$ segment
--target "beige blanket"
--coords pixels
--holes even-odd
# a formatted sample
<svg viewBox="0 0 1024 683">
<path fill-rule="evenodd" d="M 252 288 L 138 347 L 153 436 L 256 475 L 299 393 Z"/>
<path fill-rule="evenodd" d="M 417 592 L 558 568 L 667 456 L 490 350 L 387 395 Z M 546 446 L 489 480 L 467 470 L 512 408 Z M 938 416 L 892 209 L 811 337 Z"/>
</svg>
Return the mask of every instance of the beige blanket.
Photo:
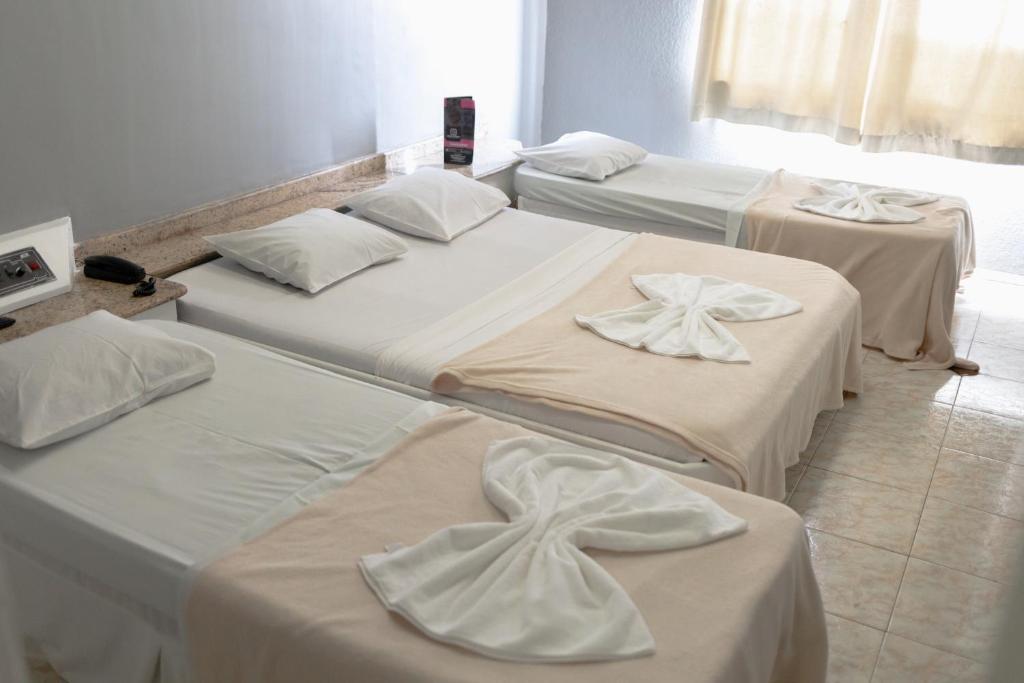
<svg viewBox="0 0 1024 683">
<path fill-rule="evenodd" d="M 449 362 L 435 378 L 433 388 L 445 395 L 467 390 L 497 391 L 637 427 L 677 441 L 721 467 L 742 490 L 778 499 L 785 496 L 785 468 L 794 464 L 808 441 L 818 412 L 843 406 L 843 390 L 861 391 L 859 295 L 837 273 L 816 263 L 645 234 L 593 281 L 549 311 Z M 716 276 L 773 290 L 800 302 L 805 310 L 792 316 L 757 322 L 723 323 L 752 357 L 751 364 L 726 364 L 698 359 L 661 356 L 608 341 L 576 325 L 573 316 L 629 307 L 646 300 L 630 283 L 630 275 L 673 272 Z"/>
<path fill-rule="evenodd" d="M 957 364 L 951 334 L 954 299 L 961 279 L 974 268 L 973 226 L 970 212 L 965 202 L 951 197 L 912 208 L 926 218 L 914 224 L 879 224 L 848 221 L 794 209 L 793 201 L 818 194 L 808 179 L 780 170 L 774 174 L 763 193 L 747 207 L 743 223 L 749 249 L 819 262 L 838 271 L 860 292 L 862 303 L 862 342 L 898 359 L 914 360 L 913 369 L 949 368 Z"/>
<path fill-rule="evenodd" d="M 199 574 L 187 602 L 185 624 L 195 680 L 212 683 L 289 683 L 330 681 L 457 682 L 531 682 L 712 681 L 724 683 L 824 681 L 827 650 L 823 611 L 801 519 L 785 506 L 683 476 L 679 480 L 750 522 L 747 533 L 697 548 L 656 553 L 590 552 L 623 587 L 641 610 L 658 644 L 653 656 L 607 663 L 567 664 L 520 664 L 493 660 L 430 639 L 400 617 L 386 611 L 363 580 L 356 562 L 394 542 L 412 545 L 440 529 L 464 522 L 506 521 L 481 492 L 481 464 L 490 441 L 522 435 L 526 430 L 461 410 L 453 410 L 421 426 L 374 466 L 345 488 L 329 494 L 272 531 L 232 551 Z"/>
</svg>

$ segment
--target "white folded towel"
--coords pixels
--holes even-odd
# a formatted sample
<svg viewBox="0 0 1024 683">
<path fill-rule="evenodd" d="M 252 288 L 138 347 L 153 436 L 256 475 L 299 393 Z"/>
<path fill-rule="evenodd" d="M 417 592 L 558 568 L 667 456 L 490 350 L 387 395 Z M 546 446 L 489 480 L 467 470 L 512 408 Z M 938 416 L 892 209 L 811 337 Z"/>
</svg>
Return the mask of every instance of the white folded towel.
<svg viewBox="0 0 1024 683">
<path fill-rule="evenodd" d="M 931 203 L 938 199 L 937 195 L 909 190 L 890 188 L 864 188 L 850 182 L 830 183 L 811 182 L 813 186 L 822 194 L 798 200 L 794 204 L 795 208 L 814 213 L 857 222 L 896 223 L 912 223 L 923 219 L 924 215 L 907 207 Z"/>
<path fill-rule="evenodd" d="M 498 659 L 533 662 L 560 662 L 609 660 L 653 654 L 655 643 L 646 623 L 627 593 L 583 548 L 646 552 L 694 547 L 745 531 L 747 523 L 653 468 L 617 456 L 538 437 L 523 437 L 491 443 L 483 464 L 483 489 L 488 500 L 508 517 L 509 521 L 460 524 L 437 532 L 412 547 L 388 547 L 389 552 L 362 557 L 359 565 L 369 585 L 387 608 L 402 615 L 429 636 Z"/>
<path fill-rule="evenodd" d="M 724 362 L 750 362 L 750 357 L 740 343 L 719 321 L 739 322 L 763 320 L 791 315 L 802 310 L 801 303 L 773 291 L 712 276 L 697 276 L 675 273 L 631 276 L 633 285 L 650 300 L 627 309 L 609 311 L 592 315 L 576 315 L 576 322 L 605 338 L 638 349 L 643 348 L 655 354 L 680 357 L 691 356 Z"/>
</svg>

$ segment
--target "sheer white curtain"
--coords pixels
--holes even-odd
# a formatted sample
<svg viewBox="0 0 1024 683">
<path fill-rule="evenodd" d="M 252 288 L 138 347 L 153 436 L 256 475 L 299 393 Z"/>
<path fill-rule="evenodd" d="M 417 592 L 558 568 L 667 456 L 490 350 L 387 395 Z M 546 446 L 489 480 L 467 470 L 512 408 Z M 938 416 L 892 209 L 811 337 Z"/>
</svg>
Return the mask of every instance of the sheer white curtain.
<svg viewBox="0 0 1024 683">
<path fill-rule="evenodd" d="M 830 135 L 839 141 L 874 151 L 906 150 L 1003 163 L 1024 163 L 1024 0 L 705 0 L 695 85 L 693 118 L 712 117 Z"/>
</svg>

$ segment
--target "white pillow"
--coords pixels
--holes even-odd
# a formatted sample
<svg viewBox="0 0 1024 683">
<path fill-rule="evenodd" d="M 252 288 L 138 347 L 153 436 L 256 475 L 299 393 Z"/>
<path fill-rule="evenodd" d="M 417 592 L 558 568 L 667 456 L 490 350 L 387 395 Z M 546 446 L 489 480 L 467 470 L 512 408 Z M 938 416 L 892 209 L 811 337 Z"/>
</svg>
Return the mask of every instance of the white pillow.
<svg viewBox="0 0 1024 683">
<path fill-rule="evenodd" d="M 581 131 L 566 134 L 551 144 L 521 150 L 514 152 L 530 165 L 549 173 L 598 181 L 638 163 L 646 158 L 647 152 L 641 147 L 632 143 L 595 132 Z"/>
<path fill-rule="evenodd" d="M 221 255 L 236 261 L 245 267 L 282 282 L 313 293 L 371 265 L 391 260 L 408 250 L 402 239 L 378 227 L 330 209 L 312 209 L 260 228 L 204 237 Z"/>
<path fill-rule="evenodd" d="M 409 175 L 396 177 L 382 186 L 362 193 L 347 200 L 347 205 L 373 221 L 412 235 L 447 242 L 486 221 L 510 204 L 509 198 L 500 190 L 452 171 L 429 167 L 424 167 Z"/>
<path fill-rule="evenodd" d="M 174 393 L 212 376 L 216 367 L 213 354 L 196 344 L 176 339 L 155 328 L 122 319 L 104 311 L 98 311 L 84 317 L 44 329 L 28 336 L 0 344 L 0 441 L 19 448 L 37 448 L 92 430 L 159 397 Z"/>
</svg>

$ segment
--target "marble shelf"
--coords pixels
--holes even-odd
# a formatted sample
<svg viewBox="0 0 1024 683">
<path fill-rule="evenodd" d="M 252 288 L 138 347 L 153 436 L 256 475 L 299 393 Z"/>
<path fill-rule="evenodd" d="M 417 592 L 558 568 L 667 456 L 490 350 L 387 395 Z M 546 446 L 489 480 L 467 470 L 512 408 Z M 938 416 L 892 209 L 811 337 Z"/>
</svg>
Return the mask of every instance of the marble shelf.
<svg viewBox="0 0 1024 683">
<path fill-rule="evenodd" d="M 28 335 L 43 328 L 78 318 L 101 309 L 125 318 L 130 318 L 182 296 L 187 292 L 185 285 L 160 279 L 156 280 L 156 293 L 147 297 L 132 297 L 134 286 L 85 278 L 80 271 L 76 276 L 72 291 L 51 298 L 6 314 L 17 321 L 14 325 L 0 331 L 0 343 Z"/>
</svg>

